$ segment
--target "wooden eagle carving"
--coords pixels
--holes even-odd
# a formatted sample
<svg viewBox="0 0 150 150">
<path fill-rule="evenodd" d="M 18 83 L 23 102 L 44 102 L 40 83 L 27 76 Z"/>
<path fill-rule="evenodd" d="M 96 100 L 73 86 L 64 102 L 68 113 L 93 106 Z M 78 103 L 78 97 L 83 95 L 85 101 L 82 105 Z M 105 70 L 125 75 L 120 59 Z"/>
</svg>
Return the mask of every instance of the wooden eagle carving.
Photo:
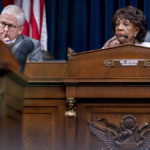
<svg viewBox="0 0 150 150">
<path fill-rule="evenodd" d="M 136 129 L 138 128 L 138 124 L 135 117 L 131 115 L 127 115 L 123 117 L 121 121 L 120 126 L 118 126 L 115 124 L 114 124 L 103 118 L 98 120 L 94 122 L 88 122 L 88 123 L 91 133 L 95 135 L 98 139 L 104 143 L 108 150 L 150 150 L 150 125 L 149 123 L 145 123 L 140 129 Z"/>
</svg>

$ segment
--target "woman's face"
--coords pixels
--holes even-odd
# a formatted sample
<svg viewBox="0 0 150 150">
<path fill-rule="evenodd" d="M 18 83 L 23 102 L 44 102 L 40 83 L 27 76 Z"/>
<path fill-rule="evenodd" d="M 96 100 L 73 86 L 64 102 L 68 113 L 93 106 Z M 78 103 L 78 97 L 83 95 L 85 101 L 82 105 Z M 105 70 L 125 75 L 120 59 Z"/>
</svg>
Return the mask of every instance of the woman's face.
<svg viewBox="0 0 150 150">
<path fill-rule="evenodd" d="M 126 19 L 122 19 L 118 18 L 116 21 L 115 31 L 115 35 L 118 37 L 118 41 L 122 44 L 126 44 L 128 43 L 133 44 L 134 42 L 134 38 L 138 33 L 139 32 L 139 28 L 135 26 L 135 25 L 128 20 Z M 125 37 L 126 35 L 126 39 Z"/>
</svg>

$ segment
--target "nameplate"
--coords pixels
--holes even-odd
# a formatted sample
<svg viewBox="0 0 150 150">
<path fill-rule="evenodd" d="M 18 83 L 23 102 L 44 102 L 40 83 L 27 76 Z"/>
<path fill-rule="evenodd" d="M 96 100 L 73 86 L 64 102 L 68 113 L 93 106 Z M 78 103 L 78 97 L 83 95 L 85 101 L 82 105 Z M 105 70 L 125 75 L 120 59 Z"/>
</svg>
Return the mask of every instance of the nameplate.
<svg viewBox="0 0 150 150">
<path fill-rule="evenodd" d="M 113 66 L 111 67 L 115 66 L 113 67 L 118 66 L 141 66 L 150 67 L 150 59 L 111 59 L 109 60 L 104 60 L 104 66 L 111 66 L 109 67 Z"/>
</svg>

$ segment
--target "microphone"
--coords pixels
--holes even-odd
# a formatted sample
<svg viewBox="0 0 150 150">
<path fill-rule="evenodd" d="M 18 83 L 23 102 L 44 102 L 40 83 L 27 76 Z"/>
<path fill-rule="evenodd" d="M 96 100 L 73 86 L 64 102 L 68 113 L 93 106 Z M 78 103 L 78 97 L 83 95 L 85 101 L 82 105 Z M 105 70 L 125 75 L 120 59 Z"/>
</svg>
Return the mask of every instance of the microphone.
<svg viewBox="0 0 150 150">
<path fill-rule="evenodd" d="M 21 72 L 25 71 L 24 70 L 24 69 L 26 62 L 28 54 L 34 49 L 34 45 L 32 41 L 29 39 L 24 39 L 23 41 L 19 42 L 17 46 L 12 49 L 13 52 L 16 59 L 17 59 L 21 66 Z"/>
<path fill-rule="evenodd" d="M 126 39 L 128 39 L 128 36 L 127 35 L 123 35 L 118 37 L 117 37 L 109 41 L 108 46 L 107 44 L 107 48 L 109 48 L 110 44 L 115 40 L 119 38 L 124 37 Z"/>
</svg>

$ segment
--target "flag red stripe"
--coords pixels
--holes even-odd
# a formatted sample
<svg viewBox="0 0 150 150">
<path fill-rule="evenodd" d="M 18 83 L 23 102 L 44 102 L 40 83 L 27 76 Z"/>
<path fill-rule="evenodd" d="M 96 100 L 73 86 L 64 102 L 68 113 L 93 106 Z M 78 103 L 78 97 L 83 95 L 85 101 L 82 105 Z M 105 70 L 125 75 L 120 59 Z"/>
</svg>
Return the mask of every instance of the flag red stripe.
<svg viewBox="0 0 150 150">
<path fill-rule="evenodd" d="M 44 8 L 45 0 L 40 0 L 40 36 L 41 34 L 42 24 L 43 20 Z"/>
<path fill-rule="evenodd" d="M 14 0 L 3 0 L 3 7 L 8 6 L 6 5 L 14 4 Z"/>
<path fill-rule="evenodd" d="M 27 35 L 25 36 L 29 36 L 30 31 L 29 27 L 29 23 L 25 20 L 23 32 L 22 30 L 22 34 Z"/>
<path fill-rule="evenodd" d="M 39 36 L 38 26 L 34 15 L 33 8 L 33 0 L 31 0 L 31 15 L 30 22 L 32 30 L 32 37 L 38 40 L 40 40 L 40 34 Z"/>
<path fill-rule="evenodd" d="M 32 37 L 38 40 L 40 40 L 40 35 L 38 31 L 38 27 L 34 16 L 33 13 L 31 19 L 32 17 L 32 21 L 30 22 L 32 30 Z"/>
</svg>

